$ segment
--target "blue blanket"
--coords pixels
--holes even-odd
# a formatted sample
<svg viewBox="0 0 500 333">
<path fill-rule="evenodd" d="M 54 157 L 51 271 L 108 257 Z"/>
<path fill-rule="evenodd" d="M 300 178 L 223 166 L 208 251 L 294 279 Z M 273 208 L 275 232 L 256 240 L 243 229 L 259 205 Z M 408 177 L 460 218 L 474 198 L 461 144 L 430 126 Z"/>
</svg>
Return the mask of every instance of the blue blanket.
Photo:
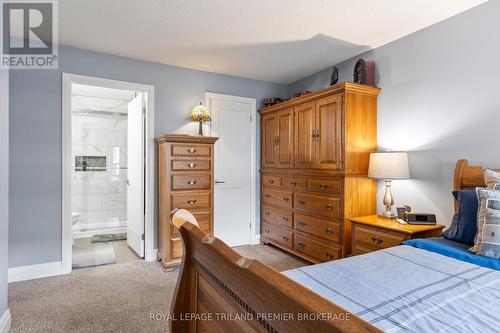
<svg viewBox="0 0 500 333">
<path fill-rule="evenodd" d="M 287 276 L 385 331 L 394 332 L 500 332 L 500 271 L 457 260 L 440 254 L 406 245 L 402 245 L 387 249 L 345 259 L 295 269 L 284 272 Z"/>
</svg>

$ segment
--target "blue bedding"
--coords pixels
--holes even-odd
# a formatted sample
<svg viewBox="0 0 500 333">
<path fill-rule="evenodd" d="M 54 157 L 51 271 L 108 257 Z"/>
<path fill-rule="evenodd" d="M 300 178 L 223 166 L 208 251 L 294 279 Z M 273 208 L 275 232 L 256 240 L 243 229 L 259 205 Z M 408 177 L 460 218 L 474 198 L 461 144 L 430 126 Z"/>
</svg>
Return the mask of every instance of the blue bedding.
<svg viewBox="0 0 500 333">
<path fill-rule="evenodd" d="M 471 246 L 446 239 L 436 238 L 429 238 L 427 239 L 416 239 L 403 242 L 403 244 L 441 254 L 448 257 L 467 262 L 480 266 L 498 270 L 500 270 L 500 260 L 477 255 L 467 250 Z"/>
<path fill-rule="evenodd" d="M 286 271 L 285 275 L 383 330 L 389 332 L 500 332 L 500 271 L 455 259 L 431 250 L 426 250 L 408 245 L 401 245 L 367 254 Z M 430 242 L 435 248 L 440 243 Z M 441 252 L 445 243 L 441 243 Z"/>
</svg>

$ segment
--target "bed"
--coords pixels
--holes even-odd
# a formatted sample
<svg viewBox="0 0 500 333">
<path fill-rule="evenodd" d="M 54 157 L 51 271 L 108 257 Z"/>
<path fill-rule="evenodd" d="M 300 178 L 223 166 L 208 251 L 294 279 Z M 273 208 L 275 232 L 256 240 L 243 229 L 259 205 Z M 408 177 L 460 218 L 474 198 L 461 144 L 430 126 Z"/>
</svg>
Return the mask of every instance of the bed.
<svg viewBox="0 0 500 333">
<path fill-rule="evenodd" d="M 174 210 L 171 216 L 172 223 L 179 229 L 185 249 L 171 312 L 171 328 L 173 332 L 400 332 L 500 332 L 500 260 L 475 256 L 462 244 L 438 238 L 407 241 L 398 246 L 362 255 L 296 269 L 280 273 L 256 260 L 241 257 L 223 242 L 200 231 L 193 216 L 185 210 Z M 454 189 L 469 189 L 484 185 L 482 166 L 469 166 L 466 160 L 459 160 L 455 167 Z"/>
</svg>

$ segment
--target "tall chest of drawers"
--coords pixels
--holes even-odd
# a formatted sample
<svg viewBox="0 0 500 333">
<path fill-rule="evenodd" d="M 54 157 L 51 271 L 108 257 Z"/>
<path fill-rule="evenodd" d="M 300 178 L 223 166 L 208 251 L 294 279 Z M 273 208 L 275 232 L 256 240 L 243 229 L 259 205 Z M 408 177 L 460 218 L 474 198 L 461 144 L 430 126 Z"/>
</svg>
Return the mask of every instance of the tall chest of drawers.
<svg viewBox="0 0 500 333">
<path fill-rule="evenodd" d="M 367 177 L 369 153 L 376 150 L 377 102 L 379 88 L 349 83 L 343 83 L 260 110 L 261 120 L 261 242 L 272 244 L 312 262 L 320 262 L 338 259 L 351 254 L 350 217 L 376 214 L 376 182 Z"/>
<path fill-rule="evenodd" d="M 163 135 L 155 139 L 158 149 L 158 259 L 168 268 L 180 264 L 182 256 L 182 244 L 180 236 L 169 222 L 169 216 L 172 209 L 177 208 L 188 209 L 196 218 L 200 225 L 200 229 L 209 234 L 213 235 L 213 216 L 214 144 L 218 138 L 210 137 L 179 135 Z"/>
</svg>

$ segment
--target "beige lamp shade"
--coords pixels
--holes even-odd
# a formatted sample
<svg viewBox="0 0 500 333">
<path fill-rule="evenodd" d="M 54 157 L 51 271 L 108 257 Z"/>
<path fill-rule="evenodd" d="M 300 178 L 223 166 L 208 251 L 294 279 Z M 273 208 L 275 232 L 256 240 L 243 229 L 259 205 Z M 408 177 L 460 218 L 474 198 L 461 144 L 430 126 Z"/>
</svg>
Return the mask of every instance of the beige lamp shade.
<svg viewBox="0 0 500 333">
<path fill-rule="evenodd" d="M 192 120 L 195 121 L 209 121 L 211 120 L 208 109 L 209 108 L 205 107 L 200 101 L 200 104 L 194 107 L 192 111 Z"/>
<path fill-rule="evenodd" d="M 370 154 L 368 177 L 376 179 L 408 179 L 409 175 L 408 154 L 405 152 L 374 152 Z"/>
</svg>

